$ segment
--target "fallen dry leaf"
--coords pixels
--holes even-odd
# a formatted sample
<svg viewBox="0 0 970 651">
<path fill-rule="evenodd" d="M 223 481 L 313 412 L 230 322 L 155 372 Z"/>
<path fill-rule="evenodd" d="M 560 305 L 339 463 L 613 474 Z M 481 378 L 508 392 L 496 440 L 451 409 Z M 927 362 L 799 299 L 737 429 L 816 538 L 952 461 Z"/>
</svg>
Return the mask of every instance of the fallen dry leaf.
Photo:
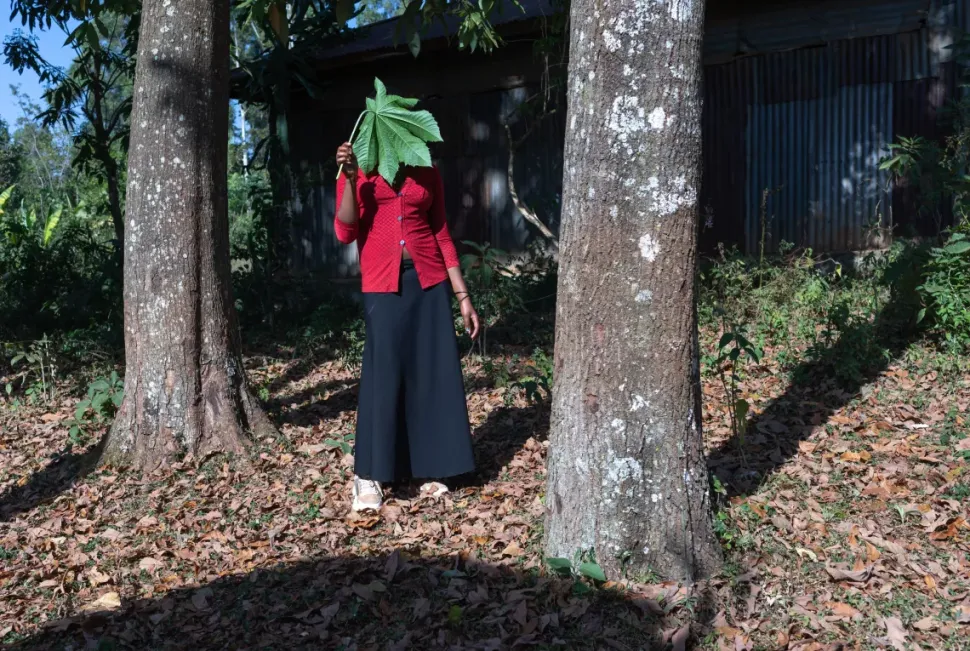
<svg viewBox="0 0 970 651">
<path fill-rule="evenodd" d="M 108 592 L 101 596 L 97 600 L 82 607 L 81 612 L 87 612 L 108 611 L 115 610 L 121 607 L 121 600 L 120 595 L 116 592 Z"/>
<path fill-rule="evenodd" d="M 832 579 L 837 581 L 862 582 L 868 581 L 871 577 L 873 572 L 874 566 L 867 566 L 861 569 L 848 569 L 840 567 L 836 567 L 827 565 L 825 569 Z"/>
<path fill-rule="evenodd" d="M 839 602 L 826 602 L 825 606 L 829 608 L 835 616 L 844 617 L 850 619 L 863 619 L 862 613 L 855 608 L 848 604 Z"/>
<path fill-rule="evenodd" d="M 883 623 L 886 628 L 889 642 L 893 647 L 899 651 L 907 651 L 907 641 L 908 635 L 901 621 L 895 617 L 883 618 Z"/>
</svg>

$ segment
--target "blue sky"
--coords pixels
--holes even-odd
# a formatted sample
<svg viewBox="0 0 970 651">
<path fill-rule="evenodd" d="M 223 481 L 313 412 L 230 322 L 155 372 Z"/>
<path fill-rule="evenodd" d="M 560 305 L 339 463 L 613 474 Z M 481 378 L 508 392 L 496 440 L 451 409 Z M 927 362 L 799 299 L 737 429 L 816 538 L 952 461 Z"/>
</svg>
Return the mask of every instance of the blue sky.
<svg viewBox="0 0 970 651">
<path fill-rule="evenodd" d="M 11 127 L 22 114 L 16 100 L 10 92 L 10 85 L 19 85 L 20 91 L 38 101 L 43 90 L 34 74 L 30 72 L 19 75 L 3 62 L 2 55 L 0 55 L 0 118 L 4 119 Z M 41 54 L 52 64 L 66 68 L 72 60 L 72 50 L 63 46 L 66 35 L 55 27 L 49 32 L 36 32 Z M 21 26 L 19 20 L 10 23 L 9 4 L 0 2 L 0 41 L 4 40 Z"/>
</svg>

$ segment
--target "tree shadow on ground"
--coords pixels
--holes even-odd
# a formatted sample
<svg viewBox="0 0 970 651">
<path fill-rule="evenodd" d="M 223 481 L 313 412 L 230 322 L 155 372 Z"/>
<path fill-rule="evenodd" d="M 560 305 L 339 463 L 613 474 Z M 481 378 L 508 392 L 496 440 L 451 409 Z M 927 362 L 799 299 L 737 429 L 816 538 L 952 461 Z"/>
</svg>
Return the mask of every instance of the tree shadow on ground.
<svg viewBox="0 0 970 651">
<path fill-rule="evenodd" d="M 277 397 L 264 405 L 277 427 L 288 425 L 303 427 L 314 427 L 323 422 L 338 418 L 344 412 L 355 412 L 357 408 L 357 398 L 359 387 L 359 381 L 333 380 L 318 384 L 295 393 Z"/>
<path fill-rule="evenodd" d="M 793 370 L 791 383 L 784 393 L 771 401 L 763 411 L 749 420 L 744 437 L 733 437 L 710 454 L 708 460 L 710 471 L 726 489 L 729 496 L 747 495 L 756 492 L 775 470 L 797 455 L 800 442 L 807 439 L 815 428 L 825 424 L 834 414 L 862 394 L 864 388 L 890 367 L 920 335 L 915 321 L 919 306 L 911 292 L 895 293 L 874 319 L 850 319 L 840 331 L 838 339 L 830 346 L 817 351 Z M 901 268 L 918 263 L 908 255 L 893 263 Z"/>
<path fill-rule="evenodd" d="M 377 557 L 320 557 L 217 578 L 204 585 L 174 590 L 152 598 L 128 599 L 123 592 L 136 589 L 129 584 L 119 589 L 121 606 L 102 596 L 99 606 L 70 618 L 53 622 L 9 647 L 20 651 L 92 648 L 129 649 L 295 649 L 392 650 L 545 648 L 638 650 L 671 648 L 670 637 L 680 628 L 686 611 L 675 607 L 677 586 L 670 588 L 672 594 L 626 593 L 610 589 L 587 590 L 570 578 L 540 577 L 536 570 L 477 563 L 457 556 L 408 559 L 403 552 Z M 693 611 L 703 613 L 712 611 L 709 592 L 700 593 Z M 661 603 L 676 614 L 665 616 Z"/>
<path fill-rule="evenodd" d="M 483 485 L 501 478 L 503 468 L 514 462 L 515 457 L 529 439 L 533 438 L 540 443 L 547 439 L 549 428 L 549 408 L 544 402 L 526 407 L 502 407 L 491 411 L 485 421 L 473 429 L 473 439 L 477 468 L 475 473 L 467 479 L 477 485 Z"/>
<path fill-rule="evenodd" d="M 31 475 L 23 485 L 12 486 L 0 496 L 0 522 L 9 521 L 19 514 L 33 509 L 56 498 L 96 468 L 107 440 L 106 434 L 97 444 L 82 451 L 74 452 L 70 446 L 56 456 L 48 465 Z"/>
</svg>

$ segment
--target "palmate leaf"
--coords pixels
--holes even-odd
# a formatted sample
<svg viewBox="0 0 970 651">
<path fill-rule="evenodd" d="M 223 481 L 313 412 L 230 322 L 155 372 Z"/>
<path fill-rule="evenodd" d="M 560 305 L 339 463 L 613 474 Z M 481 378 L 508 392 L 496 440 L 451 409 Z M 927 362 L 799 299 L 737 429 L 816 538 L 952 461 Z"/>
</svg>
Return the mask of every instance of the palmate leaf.
<svg viewBox="0 0 970 651">
<path fill-rule="evenodd" d="M 358 163 L 361 168 L 367 170 L 373 170 L 377 163 L 378 153 L 377 137 L 374 125 L 375 121 L 373 112 L 367 111 L 362 120 L 357 137 L 353 144 Z"/>
<path fill-rule="evenodd" d="M 401 166 L 431 167 L 432 161 L 427 142 L 442 142 L 439 127 L 430 112 L 412 110 L 419 100 L 388 94 L 385 85 L 375 77 L 375 97 L 366 99 L 366 108 L 358 121 L 359 129 L 355 129 L 356 135 L 353 139 L 354 150 L 361 170 L 368 174 L 376 170 L 389 184 L 393 184 Z"/>
</svg>

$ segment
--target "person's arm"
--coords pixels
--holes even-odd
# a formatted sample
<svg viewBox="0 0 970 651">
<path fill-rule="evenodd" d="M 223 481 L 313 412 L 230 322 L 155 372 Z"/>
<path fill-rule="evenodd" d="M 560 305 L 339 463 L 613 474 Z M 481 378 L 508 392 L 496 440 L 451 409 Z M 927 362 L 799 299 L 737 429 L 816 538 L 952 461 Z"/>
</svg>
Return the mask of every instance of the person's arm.
<svg viewBox="0 0 970 651">
<path fill-rule="evenodd" d="M 429 211 L 429 219 L 432 231 L 444 259 L 453 291 L 459 304 L 466 332 L 474 339 L 479 334 L 479 319 L 461 272 L 459 259 L 452 238 L 448 229 L 444 206 L 444 192 L 443 181 L 439 171 L 434 167 L 435 181 L 435 188 L 431 207 Z"/>
<path fill-rule="evenodd" d="M 458 301 L 463 319 L 466 332 L 470 335 L 472 339 L 476 338 L 479 332 L 479 317 L 472 303 L 471 297 L 468 291 L 461 272 L 460 267 L 450 267 L 448 270 L 449 279 L 451 283 L 453 291 Z"/>
<path fill-rule="evenodd" d="M 344 143 L 337 151 L 337 164 L 343 166 L 343 173 L 337 182 L 337 190 L 336 211 L 334 224 L 336 236 L 341 243 L 348 244 L 354 242 L 358 237 L 359 208 L 356 195 L 356 186 L 358 169 L 355 157 L 350 143 Z M 348 184 L 351 191 L 346 191 Z"/>
</svg>

